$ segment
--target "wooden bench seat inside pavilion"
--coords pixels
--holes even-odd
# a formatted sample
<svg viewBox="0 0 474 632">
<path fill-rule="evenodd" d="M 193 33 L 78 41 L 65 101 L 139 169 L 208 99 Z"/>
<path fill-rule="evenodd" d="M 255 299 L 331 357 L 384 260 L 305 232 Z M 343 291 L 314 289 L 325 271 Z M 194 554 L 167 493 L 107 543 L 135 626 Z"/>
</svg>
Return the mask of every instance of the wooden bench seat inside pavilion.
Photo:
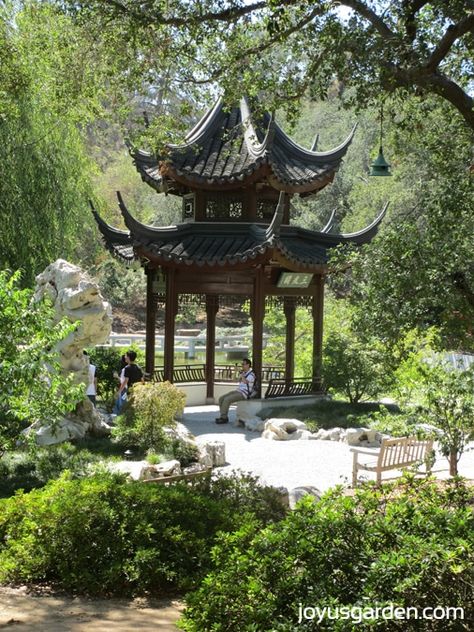
<svg viewBox="0 0 474 632">
<path fill-rule="evenodd" d="M 238 105 L 227 109 L 221 99 L 203 117 L 180 145 L 166 145 L 158 155 L 131 148 L 135 165 L 143 180 L 158 192 L 182 197 L 182 221 L 179 225 L 161 228 L 143 224 L 134 217 L 118 193 L 119 205 L 127 230 L 119 230 L 110 226 L 93 210 L 108 251 L 125 262 L 140 261 L 147 277 L 146 350 L 146 372 L 160 379 L 179 382 L 183 373 L 175 364 L 174 338 L 176 317 L 181 303 L 191 298 L 205 307 L 207 321 L 206 356 L 203 374 L 206 384 L 206 403 L 214 400 L 216 315 L 221 305 L 249 298 L 252 333 L 251 357 L 256 375 L 262 375 L 262 347 L 265 311 L 270 304 L 281 306 L 286 317 L 286 347 L 284 377 L 270 383 L 269 395 L 280 396 L 321 391 L 324 285 L 330 251 L 341 244 L 365 244 L 374 237 L 386 209 L 364 230 L 351 234 L 331 234 L 331 222 L 319 232 L 290 224 L 290 202 L 293 196 L 313 196 L 332 181 L 351 142 L 355 128 L 341 145 L 330 151 L 321 152 L 295 144 L 268 113 L 260 117 L 254 116 L 247 98 Z M 300 304 L 311 310 L 313 319 L 312 375 L 294 378 L 295 310 Z M 164 367 L 155 370 L 155 326 L 158 306 L 165 311 Z"/>
</svg>

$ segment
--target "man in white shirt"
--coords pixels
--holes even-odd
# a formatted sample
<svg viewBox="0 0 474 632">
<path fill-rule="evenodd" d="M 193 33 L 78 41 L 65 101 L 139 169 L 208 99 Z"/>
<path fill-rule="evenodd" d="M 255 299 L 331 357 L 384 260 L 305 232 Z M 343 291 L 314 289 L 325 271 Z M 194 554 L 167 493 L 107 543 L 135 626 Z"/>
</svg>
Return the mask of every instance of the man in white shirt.
<svg viewBox="0 0 474 632">
<path fill-rule="evenodd" d="M 246 357 L 242 362 L 242 371 L 240 374 L 240 380 L 238 386 L 238 388 L 223 395 L 219 399 L 220 416 L 216 420 L 216 424 L 223 424 L 228 423 L 228 412 L 231 404 L 240 401 L 248 399 L 252 396 L 255 384 L 255 374 L 251 368 L 251 361 Z"/>
</svg>

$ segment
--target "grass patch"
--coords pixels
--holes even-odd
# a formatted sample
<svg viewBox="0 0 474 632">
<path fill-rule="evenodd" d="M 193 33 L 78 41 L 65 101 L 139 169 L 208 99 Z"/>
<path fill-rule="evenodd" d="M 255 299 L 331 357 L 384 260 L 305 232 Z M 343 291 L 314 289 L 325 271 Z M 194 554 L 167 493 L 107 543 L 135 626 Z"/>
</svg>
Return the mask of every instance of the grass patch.
<svg viewBox="0 0 474 632">
<path fill-rule="evenodd" d="M 388 412 L 395 415 L 400 412 L 399 408 L 395 405 L 383 405 L 373 402 L 364 402 L 353 404 L 344 401 L 334 400 L 320 400 L 312 404 L 304 406 L 282 407 L 276 406 L 265 411 L 265 417 L 290 418 L 295 418 L 305 422 L 310 430 L 314 432 L 321 428 L 326 429 L 337 427 L 347 428 L 361 426 L 365 426 L 367 421 L 366 416 L 379 411 L 383 408 L 388 410 Z"/>
</svg>

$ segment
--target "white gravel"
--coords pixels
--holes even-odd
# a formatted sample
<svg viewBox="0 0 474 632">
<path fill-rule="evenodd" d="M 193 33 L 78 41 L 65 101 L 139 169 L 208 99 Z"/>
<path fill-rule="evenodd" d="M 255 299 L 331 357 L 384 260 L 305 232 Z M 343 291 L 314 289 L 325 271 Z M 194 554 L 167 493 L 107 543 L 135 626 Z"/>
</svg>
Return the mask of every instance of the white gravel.
<svg viewBox="0 0 474 632">
<path fill-rule="evenodd" d="M 290 490 L 302 486 L 312 486 L 324 491 L 337 484 L 349 485 L 352 477 L 352 454 L 346 443 L 317 440 L 274 441 L 261 438 L 260 433 L 255 433 L 234 425 L 235 413 L 231 408 L 229 424 L 217 425 L 214 418 L 218 415 L 218 406 L 185 407 L 182 423 L 200 440 L 217 440 L 225 442 L 227 466 L 222 467 L 223 471 L 240 470 L 257 475 L 267 484 L 285 487 Z M 462 456 L 459 466 L 460 474 L 474 480 L 474 450 L 466 453 Z M 439 457 L 434 468 L 437 478 L 448 478 L 448 465 L 445 458 Z"/>
</svg>

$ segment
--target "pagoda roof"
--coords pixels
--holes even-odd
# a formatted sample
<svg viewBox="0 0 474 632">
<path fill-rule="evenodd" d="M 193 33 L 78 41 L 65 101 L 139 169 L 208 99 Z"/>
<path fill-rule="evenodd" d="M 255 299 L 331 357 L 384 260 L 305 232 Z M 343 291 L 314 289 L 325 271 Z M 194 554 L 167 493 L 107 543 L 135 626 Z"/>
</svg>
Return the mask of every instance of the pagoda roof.
<svg viewBox="0 0 474 632">
<path fill-rule="evenodd" d="M 106 245 L 111 253 L 128 263 L 136 259 L 152 261 L 160 265 L 219 267 L 251 267 L 252 263 L 276 261 L 285 266 L 308 270 L 320 270 L 328 265 L 330 250 L 342 244 L 359 245 L 370 242 L 375 235 L 387 208 L 387 204 L 377 218 L 366 229 L 350 234 L 336 234 L 309 230 L 282 224 L 285 194 L 281 193 L 279 202 L 271 224 L 266 226 L 243 222 L 199 222 L 159 228 L 143 224 L 134 218 L 128 210 L 119 194 L 119 205 L 128 231 L 117 230 L 105 222 L 93 208 L 93 212 Z"/>
<path fill-rule="evenodd" d="M 272 115 L 267 113 L 259 117 L 252 115 L 248 100 L 243 98 L 238 106 L 227 109 L 220 98 L 188 134 L 182 145 L 168 144 L 158 156 L 141 150 L 131 149 L 135 165 L 144 180 L 160 192 L 178 192 L 184 189 L 236 189 L 253 182 L 266 181 L 276 190 L 292 193 L 312 193 L 322 188 L 332 181 L 351 142 L 355 131 L 356 125 L 345 141 L 332 150 L 323 152 L 315 151 L 315 142 L 310 150 L 295 143 L 279 126 Z"/>
</svg>

